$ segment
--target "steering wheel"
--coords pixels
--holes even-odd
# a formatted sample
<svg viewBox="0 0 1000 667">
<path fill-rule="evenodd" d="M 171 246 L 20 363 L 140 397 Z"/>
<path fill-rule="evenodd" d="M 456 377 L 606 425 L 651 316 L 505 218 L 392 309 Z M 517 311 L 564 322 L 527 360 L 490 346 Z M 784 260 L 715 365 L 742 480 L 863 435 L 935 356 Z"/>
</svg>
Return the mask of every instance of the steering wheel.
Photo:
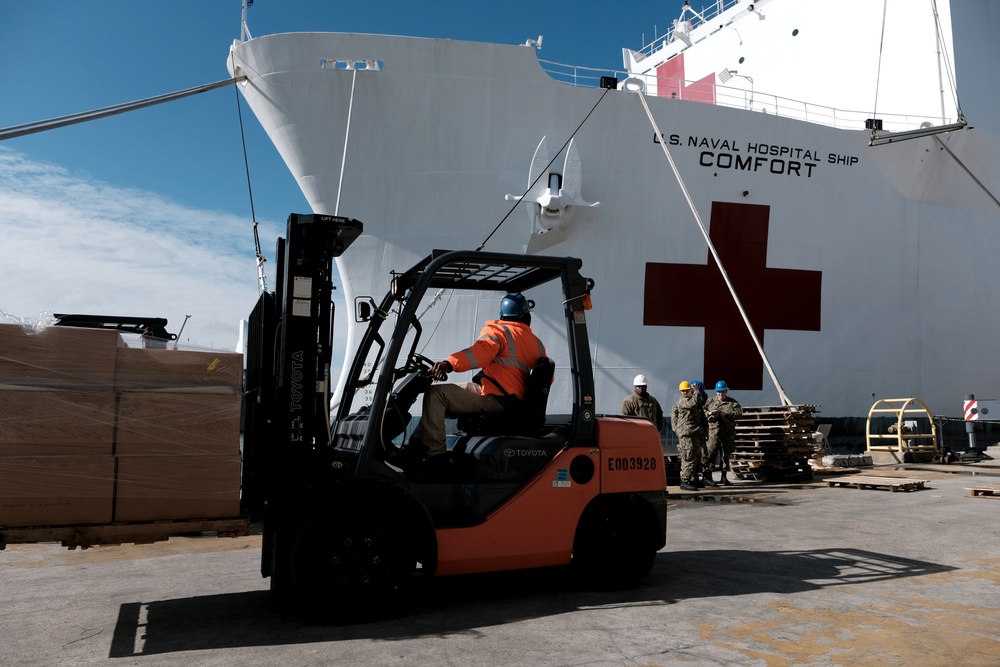
<svg viewBox="0 0 1000 667">
<path fill-rule="evenodd" d="M 402 366 L 397 367 L 393 372 L 393 379 L 394 383 L 399 381 L 412 375 L 429 375 L 431 367 L 436 362 L 425 356 L 413 351 Z"/>
<path fill-rule="evenodd" d="M 433 381 L 429 371 L 434 364 L 431 359 L 414 352 L 407 360 L 406 365 L 396 371 L 398 376 L 405 376 L 395 387 L 387 399 L 382 428 L 382 442 L 391 456 L 399 453 L 388 448 L 396 449 L 390 441 L 403 432 L 411 417 L 409 411 L 420 395 L 428 390 Z"/>
<path fill-rule="evenodd" d="M 417 370 L 429 371 L 435 362 L 429 358 L 417 352 L 413 352 L 410 357 L 407 364 L 407 370 L 411 372 Z"/>
</svg>

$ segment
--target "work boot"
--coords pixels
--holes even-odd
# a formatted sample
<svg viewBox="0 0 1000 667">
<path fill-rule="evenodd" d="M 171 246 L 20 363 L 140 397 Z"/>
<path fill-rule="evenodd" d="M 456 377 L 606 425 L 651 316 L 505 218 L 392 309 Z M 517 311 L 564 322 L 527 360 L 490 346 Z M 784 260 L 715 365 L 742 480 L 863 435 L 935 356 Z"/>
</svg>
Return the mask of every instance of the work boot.
<svg viewBox="0 0 1000 667">
<path fill-rule="evenodd" d="M 712 480 L 712 476 L 711 472 L 707 472 L 703 474 L 703 478 L 702 482 L 704 486 L 709 487 L 715 487 L 718 485 Z"/>
<path fill-rule="evenodd" d="M 727 472 L 722 470 L 721 477 L 719 484 L 729 486 L 727 485 L 732 485 L 732 483 L 727 477 Z"/>
<path fill-rule="evenodd" d="M 690 491 L 695 491 L 699 488 L 693 484 L 689 482 L 682 481 L 679 487 L 683 490 Z"/>
</svg>

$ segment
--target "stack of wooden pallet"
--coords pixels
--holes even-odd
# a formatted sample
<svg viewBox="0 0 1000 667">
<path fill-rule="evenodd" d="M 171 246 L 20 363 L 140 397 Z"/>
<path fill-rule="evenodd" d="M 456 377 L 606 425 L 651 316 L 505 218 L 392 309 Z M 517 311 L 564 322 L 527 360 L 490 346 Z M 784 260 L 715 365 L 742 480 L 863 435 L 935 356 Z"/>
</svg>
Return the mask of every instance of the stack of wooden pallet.
<svg viewBox="0 0 1000 667">
<path fill-rule="evenodd" d="M 817 410 L 813 405 L 744 407 L 742 416 L 736 424 L 735 450 L 731 460 L 731 468 L 738 478 L 746 480 L 790 481 L 812 478 L 812 470 L 808 460 L 816 453 L 813 438 L 815 427 L 814 415 Z"/>
</svg>

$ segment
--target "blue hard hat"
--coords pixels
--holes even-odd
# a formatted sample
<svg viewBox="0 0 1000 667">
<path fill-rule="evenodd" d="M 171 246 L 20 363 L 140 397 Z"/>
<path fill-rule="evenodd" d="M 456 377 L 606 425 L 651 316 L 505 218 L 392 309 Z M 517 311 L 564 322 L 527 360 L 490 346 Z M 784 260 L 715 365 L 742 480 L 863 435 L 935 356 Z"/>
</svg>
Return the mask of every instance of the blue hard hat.
<svg viewBox="0 0 1000 667">
<path fill-rule="evenodd" d="M 700 387 L 704 387 L 704 383 L 702 381 L 698 380 L 693 380 L 690 384 L 694 386 Z"/>
<path fill-rule="evenodd" d="M 524 315 L 530 312 L 535 305 L 533 301 L 525 298 L 520 292 L 515 293 L 509 293 L 501 300 L 500 309 L 500 319 L 516 318 Z"/>
<path fill-rule="evenodd" d="M 715 391 L 719 392 L 724 391 L 728 391 L 728 385 L 723 381 L 721 380 L 716 383 L 715 387 Z"/>
</svg>

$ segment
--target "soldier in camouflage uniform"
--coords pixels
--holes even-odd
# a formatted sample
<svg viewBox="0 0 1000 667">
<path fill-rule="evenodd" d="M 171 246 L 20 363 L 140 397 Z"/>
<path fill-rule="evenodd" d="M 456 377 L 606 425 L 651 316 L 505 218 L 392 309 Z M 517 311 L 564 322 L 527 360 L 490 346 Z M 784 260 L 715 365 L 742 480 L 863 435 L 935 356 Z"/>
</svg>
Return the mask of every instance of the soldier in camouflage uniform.
<svg viewBox="0 0 1000 667">
<path fill-rule="evenodd" d="M 682 381 L 679 386 L 681 397 L 673 406 L 671 412 L 671 427 L 679 439 L 678 448 L 681 458 L 681 490 L 696 490 L 701 487 L 698 482 L 698 474 L 703 470 L 702 450 L 707 429 L 706 417 L 702 406 L 688 381 Z"/>
<path fill-rule="evenodd" d="M 703 381 L 695 380 L 690 383 L 694 393 L 703 411 L 708 400 L 708 396 L 705 390 Z M 704 436 L 701 441 L 701 457 L 702 465 L 705 466 L 709 460 L 708 455 L 707 442 Z M 702 486 L 718 486 L 712 480 L 711 475 L 701 475 L 700 479 Z M 708 426 L 707 419 L 704 424 L 707 433 Z M 699 475 L 702 470 L 699 469 Z"/>
<path fill-rule="evenodd" d="M 707 457 L 704 462 L 704 479 L 713 486 L 712 473 L 717 462 L 721 471 L 720 485 L 732 485 L 726 476 L 730 469 L 729 460 L 735 448 L 735 424 L 742 414 L 742 408 L 736 400 L 728 396 L 728 385 L 720 379 L 715 386 L 716 395 L 705 404 L 705 411 L 708 421 Z"/>
<path fill-rule="evenodd" d="M 658 431 L 662 432 L 664 425 L 664 416 L 658 401 L 647 392 L 647 380 L 645 375 L 639 374 L 634 377 L 634 392 L 624 399 L 620 408 L 620 415 L 645 417 L 654 423 Z"/>
</svg>

